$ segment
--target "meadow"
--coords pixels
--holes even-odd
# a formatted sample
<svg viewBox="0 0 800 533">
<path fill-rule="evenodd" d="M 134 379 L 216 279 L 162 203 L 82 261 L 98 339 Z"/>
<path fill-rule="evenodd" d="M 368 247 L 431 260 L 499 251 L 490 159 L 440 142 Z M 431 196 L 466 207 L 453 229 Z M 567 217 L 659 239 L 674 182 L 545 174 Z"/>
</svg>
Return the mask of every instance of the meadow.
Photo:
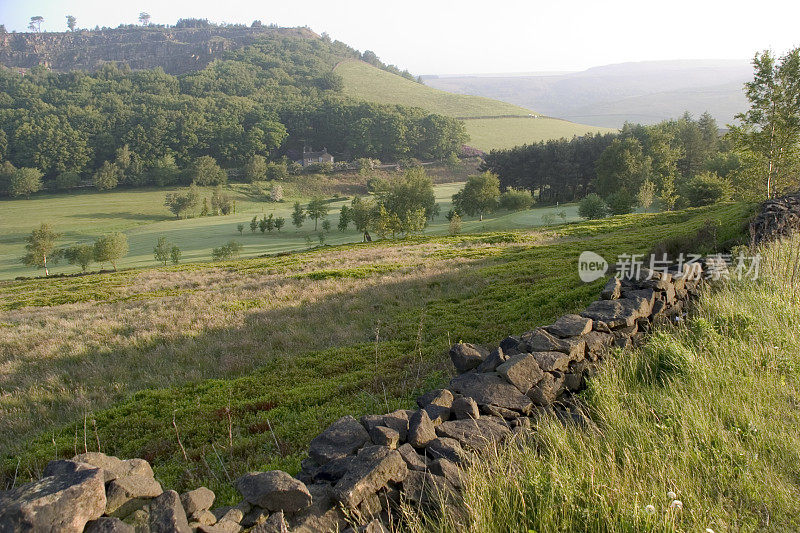
<svg viewBox="0 0 800 533">
<path fill-rule="evenodd" d="M 609 132 L 617 130 L 575 123 L 553 118 L 532 118 L 537 112 L 511 104 L 483 97 L 451 93 L 429 87 L 376 68 L 364 62 L 351 60 L 339 63 L 334 70 L 344 81 L 344 91 L 348 96 L 369 102 L 420 107 L 427 111 L 464 119 L 470 139 L 467 145 L 486 151 L 564 137 L 569 138 L 592 132 Z"/>
<path fill-rule="evenodd" d="M 713 246 L 741 242 L 753 205 L 730 203 L 678 212 L 628 215 L 534 230 L 506 231 L 454 236 L 421 236 L 363 244 L 346 244 L 281 256 L 208 264 L 191 264 L 70 278 L 3 282 L 0 291 L 5 310 L 0 315 L 0 436 L 3 476 L 21 480 L 36 476 L 47 460 L 87 449 L 151 460 L 161 482 L 177 489 L 205 483 L 225 501 L 236 497 L 230 480 L 245 471 L 279 468 L 296 473 L 309 440 L 335 418 L 412 406 L 415 395 L 445 382 L 452 371 L 446 359 L 447 347 L 459 340 L 489 344 L 581 308 L 595 298 L 602 282 L 582 284 L 577 277 L 577 257 L 587 248 L 612 259 L 621 253 L 646 252 L 658 241 L 677 237 L 696 248 L 696 234 L 713 220 L 721 222 Z"/>
<path fill-rule="evenodd" d="M 592 380 L 584 397 L 595 425 L 593 432 L 544 418 L 535 433 L 473 464 L 466 480 L 464 505 L 435 517 L 408 511 L 411 532 L 507 531 L 514 532 L 545 531 L 629 532 L 638 531 L 797 531 L 800 506 L 800 367 L 796 362 L 800 347 L 800 297 L 791 273 L 796 271 L 800 236 L 759 249 L 763 257 L 758 280 L 723 281 L 705 292 L 685 321 L 657 330 L 642 348 L 616 353 L 602 373 Z"/>
<path fill-rule="evenodd" d="M 68 245 L 79 242 L 90 242 L 100 235 L 114 231 L 126 233 L 131 251 L 118 264 L 119 268 L 154 266 L 153 248 L 161 235 L 181 248 L 183 262 L 210 261 L 212 249 L 235 239 L 243 245 L 241 256 L 246 257 L 302 250 L 319 245 L 318 234 L 314 232 L 314 222 L 307 219 L 300 230 L 291 224 L 292 207 L 295 199 L 305 205 L 312 195 L 320 194 L 329 199 L 331 231 L 326 233 L 325 242 L 329 244 L 360 242 L 363 236 L 352 227 L 342 233 L 337 228 L 339 210 L 356 194 L 366 194 L 366 187 L 356 179 L 352 183 L 342 182 L 338 176 L 326 186 L 317 185 L 312 189 L 303 184 L 283 183 L 286 196 L 282 202 L 270 202 L 252 194 L 248 184 L 232 184 L 225 189 L 236 202 L 236 215 L 197 217 L 177 220 L 163 204 L 165 194 L 177 189 L 138 189 L 101 192 L 90 190 L 67 194 L 40 194 L 28 199 L 0 200 L 0 279 L 9 279 L 19 276 L 41 276 L 43 271 L 21 265 L 20 258 L 24 253 L 24 239 L 40 222 L 48 222 L 62 235 L 58 244 Z M 480 222 L 475 219 L 464 219 L 463 232 L 494 231 L 539 226 L 544 224 L 543 215 L 564 212 L 566 218 L 554 217 L 558 222 L 578 220 L 576 205 L 557 207 L 544 207 L 516 213 L 498 212 Z M 435 184 L 436 197 L 442 212 L 426 230 L 426 234 L 443 235 L 448 233 L 449 223 L 444 215 L 451 209 L 451 196 L 463 187 L 463 183 Z M 251 232 L 249 225 L 253 216 L 261 217 L 270 213 L 284 217 L 287 225 L 282 229 L 271 233 Z M 50 269 L 50 273 L 77 273 L 81 268 L 62 262 Z M 211 188 L 201 188 L 201 197 L 211 197 Z M 244 231 L 240 236 L 237 225 L 244 224 Z M 101 265 L 93 265 L 92 269 L 99 270 Z"/>
</svg>

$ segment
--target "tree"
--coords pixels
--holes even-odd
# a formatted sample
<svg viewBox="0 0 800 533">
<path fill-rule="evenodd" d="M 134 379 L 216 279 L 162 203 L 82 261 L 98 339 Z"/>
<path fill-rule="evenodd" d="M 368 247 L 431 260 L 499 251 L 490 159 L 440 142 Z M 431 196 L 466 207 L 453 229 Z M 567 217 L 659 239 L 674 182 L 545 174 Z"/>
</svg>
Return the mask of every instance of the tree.
<svg viewBox="0 0 800 533">
<path fill-rule="evenodd" d="M 189 176 L 192 181 L 198 185 L 202 186 L 215 185 L 221 185 L 227 183 L 227 173 L 219 166 L 214 158 L 210 156 L 201 156 L 194 160 L 189 170 Z"/>
<path fill-rule="evenodd" d="M 268 227 L 268 220 L 266 216 L 267 215 L 264 215 L 258 224 L 260 230 L 262 234 L 265 233 Z"/>
<path fill-rule="evenodd" d="M 29 23 L 28 28 L 32 31 L 37 32 L 41 32 L 41 25 L 44 20 L 43 16 L 32 16 Z"/>
<path fill-rule="evenodd" d="M 265 157 L 257 154 L 255 154 L 248 160 L 243 169 L 245 179 L 250 182 L 262 181 L 262 180 L 266 179 L 267 169 L 267 161 Z"/>
<path fill-rule="evenodd" d="M 123 233 L 117 232 L 102 236 L 94 244 L 94 260 L 100 263 L 110 262 L 115 272 L 117 269 L 117 261 L 128 253 L 129 248 L 127 238 Z"/>
<path fill-rule="evenodd" d="M 80 177 L 77 173 L 68 171 L 59 174 L 56 178 L 54 184 L 57 189 L 64 190 L 75 188 L 80 184 Z"/>
<path fill-rule="evenodd" d="M 603 199 L 597 194 L 593 193 L 588 195 L 579 202 L 578 211 L 579 216 L 590 220 L 603 218 L 608 214 L 608 207 Z"/>
<path fill-rule="evenodd" d="M 241 244 L 235 240 L 231 240 L 226 244 L 220 247 L 213 248 L 212 253 L 212 260 L 227 260 L 238 257 L 242 248 Z"/>
<path fill-rule="evenodd" d="M 644 181 L 637 194 L 637 201 L 639 206 L 646 210 L 652 205 L 655 197 L 655 186 L 653 182 L 648 179 Z"/>
<path fill-rule="evenodd" d="M 270 213 L 266 220 L 267 231 L 270 233 L 274 228 L 274 214 Z"/>
<path fill-rule="evenodd" d="M 237 230 L 240 234 L 241 237 L 243 234 L 244 227 L 245 227 L 243 223 L 239 223 L 238 225 L 237 223 Z"/>
<path fill-rule="evenodd" d="M 490 171 L 486 171 L 481 174 L 470 176 L 465 184 L 464 188 L 453 196 L 453 204 L 458 211 L 472 216 L 479 215 L 479 218 L 482 222 L 484 214 L 494 211 L 497 207 L 500 194 L 498 176 Z"/>
<path fill-rule="evenodd" d="M 67 26 L 71 32 L 74 32 L 76 28 L 76 24 L 77 20 L 75 16 L 70 15 L 66 15 Z"/>
<path fill-rule="evenodd" d="M 379 207 L 374 200 L 370 198 L 363 198 L 357 196 L 351 201 L 350 216 L 357 230 L 363 234 L 363 241 L 366 242 L 370 241 L 369 230 L 373 228 L 376 221 L 380 215 Z"/>
<path fill-rule="evenodd" d="M 652 161 L 650 157 L 644 154 L 640 141 L 632 137 L 621 139 L 615 139 L 610 146 L 603 151 L 596 164 L 597 178 L 597 191 L 601 196 L 606 197 L 613 193 L 623 190 L 631 194 L 636 194 L 645 180 L 650 176 Z"/>
<path fill-rule="evenodd" d="M 21 260 L 23 264 L 38 268 L 44 268 L 46 277 L 49 275 L 48 266 L 48 259 L 55 265 L 58 261 L 58 254 L 54 252 L 55 248 L 55 242 L 61 235 L 56 233 L 49 224 L 42 223 L 38 229 L 34 229 L 29 236 L 25 238 L 26 242 L 26 253 Z"/>
<path fill-rule="evenodd" d="M 710 172 L 704 172 L 687 181 L 681 188 L 681 195 L 691 207 L 697 207 L 712 204 L 721 201 L 730 200 L 732 195 L 732 187 L 730 182 Z"/>
<path fill-rule="evenodd" d="M 295 202 L 293 207 L 292 218 L 292 224 L 299 229 L 302 225 L 306 217 L 306 214 L 299 202 Z"/>
<path fill-rule="evenodd" d="M 658 197 L 663 208 L 668 211 L 671 211 L 674 207 L 678 197 L 677 196 L 674 183 L 674 177 L 671 176 L 662 180 L 661 190 Z"/>
<path fill-rule="evenodd" d="M 416 213 L 420 209 L 425 209 L 426 219 L 432 219 L 438 211 L 438 206 L 435 201 L 435 196 L 431 179 L 422 167 L 408 169 L 401 178 L 388 182 L 380 182 L 376 184 L 376 195 L 379 203 L 383 205 L 388 212 L 396 214 L 399 220 L 404 222 L 413 218 L 412 213 Z"/>
<path fill-rule="evenodd" d="M 170 250 L 170 258 L 173 264 L 177 265 L 180 261 L 182 255 L 181 251 L 177 245 L 173 245 Z"/>
<path fill-rule="evenodd" d="M 280 233 L 281 228 L 285 225 L 285 221 L 286 222 L 284 217 L 276 217 L 274 221 L 274 225 L 276 230 Z"/>
<path fill-rule="evenodd" d="M 171 245 L 164 236 L 160 236 L 154 249 L 154 257 L 157 262 L 161 262 L 165 267 L 170 257 L 171 249 Z"/>
<path fill-rule="evenodd" d="M 202 206 L 200 214 L 200 217 L 204 217 L 209 216 L 210 212 L 209 206 L 207 198 L 203 198 Z"/>
<path fill-rule="evenodd" d="M 84 243 L 68 247 L 64 252 L 65 259 L 71 264 L 80 266 L 82 271 L 86 272 L 89 265 L 94 261 L 94 249 L 92 245 Z"/>
<path fill-rule="evenodd" d="M 288 170 L 286 162 L 269 162 L 266 167 L 266 178 L 269 180 L 285 180 L 288 176 Z"/>
<path fill-rule="evenodd" d="M 628 214 L 632 212 L 634 207 L 636 204 L 636 196 L 625 190 L 620 190 L 609 195 L 606 200 L 609 210 L 613 215 Z"/>
<path fill-rule="evenodd" d="M 150 171 L 150 175 L 153 182 L 157 185 L 162 186 L 174 184 L 178 181 L 180 175 L 180 171 L 176 163 L 173 155 L 169 154 L 165 154 L 157 159 Z"/>
<path fill-rule="evenodd" d="M 105 161 L 99 170 L 93 175 L 93 183 L 98 190 L 109 190 L 115 188 L 118 184 L 123 174 L 121 169 L 116 164 Z"/>
<path fill-rule="evenodd" d="M 317 231 L 317 222 L 327 216 L 328 212 L 328 204 L 323 198 L 315 197 L 309 203 L 306 209 L 309 218 L 315 221 L 314 231 Z"/>
<path fill-rule="evenodd" d="M 12 197 L 27 196 L 42 189 L 42 178 L 43 174 L 38 169 L 32 168 L 19 168 L 12 174 L 9 189 L 9 193 Z"/>
<path fill-rule="evenodd" d="M 342 205 L 340 212 L 337 226 L 340 231 L 344 232 L 348 227 L 351 220 L 351 208 L 346 205 Z"/>
<path fill-rule="evenodd" d="M 151 18 L 151 16 L 146 12 L 140 12 L 139 16 L 138 17 L 139 22 L 144 26 L 145 26 L 149 25 Z"/>
<path fill-rule="evenodd" d="M 791 165 L 797 162 L 800 145 L 800 48 L 795 48 L 777 60 L 769 50 L 755 55 L 753 60 L 754 80 L 745 84 L 745 93 L 751 105 L 749 110 L 735 116 L 742 124 L 731 127 L 731 135 L 739 148 L 757 155 L 763 177 L 767 197 L 771 197 L 776 190 L 782 190 L 797 183 L 789 177 Z"/>
<path fill-rule="evenodd" d="M 254 216 L 251 220 L 249 226 L 252 233 L 255 233 L 258 227 L 258 221 L 257 216 Z"/>
<path fill-rule="evenodd" d="M 283 201 L 284 196 L 283 187 L 279 184 L 273 184 L 270 189 L 270 201 L 275 202 L 279 202 Z"/>
<path fill-rule="evenodd" d="M 193 212 L 199 202 L 199 194 L 198 189 L 193 183 L 187 190 L 186 194 L 172 193 L 168 193 L 165 198 L 165 205 L 179 219 L 185 216 L 191 211 Z"/>
<path fill-rule="evenodd" d="M 462 220 L 458 213 L 453 213 L 450 219 L 449 226 L 449 233 L 452 235 L 456 235 L 460 233 L 462 229 Z"/>
<path fill-rule="evenodd" d="M 512 211 L 519 211 L 528 209 L 533 205 L 534 200 L 530 191 L 510 188 L 510 189 L 500 195 L 498 204 L 500 208 Z"/>
<path fill-rule="evenodd" d="M 323 232 L 329 232 L 331 228 L 331 224 L 329 220 L 328 219 L 324 219 L 321 226 Z"/>
<path fill-rule="evenodd" d="M 397 214 L 386 209 L 384 205 L 380 204 L 378 208 L 378 216 L 374 223 L 375 230 L 381 238 L 385 238 L 391 235 L 393 239 L 399 232 L 400 234 L 403 230 L 402 221 Z"/>
<path fill-rule="evenodd" d="M 212 193 L 211 200 L 211 204 L 212 210 L 215 215 L 219 214 L 226 215 L 230 214 L 232 207 L 232 201 L 229 195 L 223 192 L 220 186 L 217 186 Z"/>
<path fill-rule="evenodd" d="M 17 169 L 10 161 L 4 161 L 0 166 L 0 193 L 5 194 L 10 194 L 11 183 L 13 176 Z"/>
</svg>

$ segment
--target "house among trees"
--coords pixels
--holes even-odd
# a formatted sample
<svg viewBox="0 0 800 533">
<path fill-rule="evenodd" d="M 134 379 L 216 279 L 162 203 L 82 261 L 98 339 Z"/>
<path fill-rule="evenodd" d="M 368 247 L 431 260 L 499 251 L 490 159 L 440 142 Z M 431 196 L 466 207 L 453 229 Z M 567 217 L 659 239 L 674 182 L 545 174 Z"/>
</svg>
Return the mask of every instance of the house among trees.
<svg viewBox="0 0 800 533">
<path fill-rule="evenodd" d="M 306 166 L 313 163 L 333 163 L 334 159 L 332 155 L 328 153 L 326 148 L 323 147 L 322 151 L 310 151 L 304 148 L 302 159 L 298 161 L 302 166 Z"/>
</svg>

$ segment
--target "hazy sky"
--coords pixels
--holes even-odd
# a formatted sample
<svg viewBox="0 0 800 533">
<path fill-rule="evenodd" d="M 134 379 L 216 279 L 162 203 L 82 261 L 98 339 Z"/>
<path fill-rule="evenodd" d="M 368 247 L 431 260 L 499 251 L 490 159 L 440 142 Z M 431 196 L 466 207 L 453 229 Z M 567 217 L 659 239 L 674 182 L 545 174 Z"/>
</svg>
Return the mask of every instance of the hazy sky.
<svg viewBox="0 0 800 533">
<path fill-rule="evenodd" d="M 114 0 L 0 0 L 0 21 L 9 30 L 25 31 L 30 17 L 37 14 L 46 18 L 42 28 L 48 31 L 64 31 L 66 14 L 77 16 L 79 27 L 116 26 L 121 23 L 136 23 L 139 11 L 149 12 L 154 23 L 172 24 L 180 17 L 206 18 L 216 22 L 250 23 L 255 19 L 284 26 L 307 26 L 361 50 L 371 49 L 387 63 L 393 63 L 416 74 L 434 74 L 576 70 L 609 63 L 665 59 L 749 59 L 755 51 L 770 48 L 780 53 L 800 44 L 800 3 L 796 0 L 725 1 L 687 0 L 496 1 L 444 0 L 381 2 L 376 0 L 340 1 L 271 1 L 140 0 L 133 2 Z"/>
</svg>

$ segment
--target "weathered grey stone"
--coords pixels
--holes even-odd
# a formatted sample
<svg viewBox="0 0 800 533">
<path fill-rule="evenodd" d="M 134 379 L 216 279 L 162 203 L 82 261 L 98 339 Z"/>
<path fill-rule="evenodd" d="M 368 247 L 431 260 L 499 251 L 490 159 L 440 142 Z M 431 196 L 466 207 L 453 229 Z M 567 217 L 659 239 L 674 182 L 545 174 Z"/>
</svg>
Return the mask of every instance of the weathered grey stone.
<svg viewBox="0 0 800 533">
<path fill-rule="evenodd" d="M 149 528 L 151 533 L 190 533 L 187 517 L 180 501 L 180 497 L 177 492 L 170 490 L 162 493 L 162 494 L 150 501 L 148 508 L 149 516 Z"/>
<path fill-rule="evenodd" d="M 309 507 L 312 502 L 312 497 L 305 484 L 291 476 L 288 473 L 278 470 L 246 474 L 238 479 L 236 483 L 237 488 L 244 498 L 249 503 L 271 511 L 282 510 L 287 513 L 293 513 Z"/>
<path fill-rule="evenodd" d="M 223 519 L 212 525 L 204 525 L 200 524 L 197 528 L 197 533 L 239 533 L 243 529 L 241 525 L 233 521 L 225 519 Z"/>
<path fill-rule="evenodd" d="M 476 401 L 470 397 L 463 397 L 463 396 L 455 399 L 452 406 L 452 410 L 453 414 L 456 419 L 475 419 L 480 418 L 480 412 Z"/>
<path fill-rule="evenodd" d="M 84 533 L 135 533 L 135 528 L 132 526 L 121 521 L 120 519 L 112 517 L 101 517 L 87 523 L 84 530 Z"/>
<path fill-rule="evenodd" d="M 425 471 L 427 467 L 424 456 L 419 455 L 414 448 L 410 444 L 406 443 L 397 448 L 397 450 L 401 455 L 410 470 Z"/>
<path fill-rule="evenodd" d="M 191 515 L 199 511 L 210 509 L 215 499 L 215 493 L 206 487 L 200 487 L 198 488 L 181 494 L 180 499 L 185 511 L 187 515 Z"/>
<path fill-rule="evenodd" d="M 463 487 L 462 476 L 462 471 L 456 464 L 444 458 L 439 458 L 432 462 L 430 468 L 431 473 L 442 477 L 452 486 L 460 489 Z"/>
<path fill-rule="evenodd" d="M 592 330 L 593 322 L 591 319 L 575 314 L 566 314 L 557 319 L 555 323 L 545 328 L 549 333 L 561 338 L 570 337 L 578 337 Z"/>
<path fill-rule="evenodd" d="M 450 358 L 458 373 L 463 373 L 478 367 L 483 360 L 487 357 L 488 351 L 481 347 L 473 344 L 465 343 L 459 343 L 454 345 L 450 350 Z"/>
<path fill-rule="evenodd" d="M 258 506 L 253 506 L 249 512 L 245 514 L 240 523 L 242 527 L 248 528 L 254 526 L 263 522 L 268 518 L 270 514 L 267 510 L 262 508 Z"/>
<path fill-rule="evenodd" d="M 656 293 L 653 289 L 649 288 L 644 288 L 642 289 L 627 289 L 623 290 L 623 297 L 627 299 L 634 298 L 643 298 L 648 304 L 652 308 L 656 297 Z"/>
<path fill-rule="evenodd" d="M 548 351 L 546 352 L 535 352 L 531 354 L 538 364 L 541 370 L 546 372 L 559 371 L 565 371 L 568 369 L 570 362 L 575 359 L 571 356 L 562 352 Z"/>
<path fill-rule="evenodd" d="M 212 511 L 217 521 L 222 520 L 226 520 L 235 522 L 239 522 L 243 519 L 245 511 L 237 506 L 223 506 Z"/>
<path fill-rule="evenodd" d="M 339 480 L 345 474 L 349 467 L 355 456 L 347 456 L 341 458 L 332 460 L 315 470 L 313 477 L 313 482 L 328 482 L 333 483 Z"/>
<path fill-rule="evenodd" d="M 420 409 L 412 415 L 409 421 L 408 443 L 417 448 L 423 448 L 432 440 L 436 438 L 435 427 L 428 414 L 424 409 Z"/>
<path fill-rule="evenodd" d="M 312 496 L 312 506 L 292 516 L 286 516 L 290 530 L 294 533 L 311 533 L 341 531 L 347 527 L 344 517 L 332 495 L 332 488 L 327 484 L 314 484 L 307 487 Z"/>
<path fill-rule="evenodd" d="M 508 336 L 501 340 L 499 344 L 500 349 L 504 352 L 508 352 L 514 350 L 518 351 L 518 347 L 520 342 L 519 336 Z"/>
<path fill-rule="evenodd" d="M 52 531 L 81 532 L 89 521 L 100 517 L 105 509 L 106 500 L 103 474 L 100 469 L 80 463 L 73 463 L 72 472 L 62 466 L 59 475 L 47 476 L 37 481 L 26 484 L 4 493 L 0 499 L 0 531 Z"/>
<path fill-rule="evenodd" d="M 454 397 L 451 391 L 447 389 L 435 389 L 417 398 L 417 403 L 420 408 L 423 408 L 429 405 L 435 405 L 449 408 L 452 404 Z"/>
<path fill-rule="evenodd" d="M 589 360 L 594 361 L 598 360 L 613 343 L 613 335 L 609 333 L 605 333 L 597 331 L 592 331 L 583 336 L 586 343 L 587 351 L 587 356 Z"/>
<path fill-rule="evenodd" d="M 202 525 L 211 525 L 217 522 L 217 517 L 209 510 L 201 510 L 197 511 L 187 518 L 190 523 L 196 523 Z"/>
<path fill-rule="evenodd" d="M 444 496 L 446 492 L 450 490 L 446 481 L 443 477 L 435 475 L 429 472 L 425 472 L 411 471 L 403 482 L 403 498 L 409 503 L 426 505 L 431 503 L 437 499 Z"/>
<path fill-rule="evenodd" d="M 399 442 L 399 434 L 396 430 L 383 426 L 375 426 L 370 432 L 370 436 L 373 443 L 377 445 L 387 446 L 392 449 L 396 449 Z"/>
<path fill-rule="evenodd" d="M 522 336 L 523 342 L 527 352 L 537 352 L 558 351 L 569 355 L 575 359 L 582 359 L 585 355 L 585 342 L 580 338 L 570 337 L 561 339 L 554 336 L 542 328 L 538 328 L 531 332 L 524 333 Z"/>
<path fill-rule="evenodd" d="M 477 372 L 491 372 L 495 371 L 497 367 L 508 359 L 508 357 L 505 353 L 502 347 L 498 347 L 497 349 L 493 350 L 481 364 L 477 368 Z M 515 348 L 518 344 L 518 341 L 515 345 Z M 515 353 L 516 349 L 514 349 Z"/>
<path fill-rule="evenodd" d="M 446 437 L 438 437 L 429 443 L 425 450 L 426 457 L 432 460 L 439 458 L 445 458 L 455 463 L 460 464 L 468 460 L 468 454 L 463 449 L 457 440 Z"/>
<path fill-rule="evenodd" d="M 529 398 L 537 405 L 542 406 L 551 404 L 563 390 L 563 383 L 564 381 L 563 374 L 554 372 L 546 372 L 542 380 L 527 393 Z"/>
<path fill-rule="evenodd" d="M 486 416 L 491 416 L 510 420 L 515 419 L 522 416 L 519 412 L 493 405 L 484 405 L 480 407 L 480 409 L 482 414 Z"/>
<path fill-rule="evenodd" d="M 480 405 L 495 405 L 520 412 L 526 414 L 530 412 L 532 406 L 531 401 L 514 386 L 509 383 L 497 373 L 470 373 L 457 376 L 451 380 L 450 387 L 459 394 L 473 398 Z"/>
<path fill-rule="evenodd" d="M 278 511 L 273 513 L 263 522 L 252 529 L 250 533 L 288 533 L 288 527 L 282 511 Z"/>
<path fill-rule="evenodd" d="M 105 481 L 108 482 L 118 477 L 129 476 L 136 476 L 155 477 L 150 465 L 146 460 L 136 458 L 124 460 L 98 452 L 87 452 L 74 456 L 73 461 L 83 462 L 100 468 L 104 471 Z"/>
<path fill-rule="evenodd" d="M 522 393 L 526 393 L 530 388 L 542 378 L 543 374 L 542 370 L 536 358 L 533 354 L 520 354 L 512 357 L 497 367 L 497 372 Z"/>
<path fill-rule="evenodd" d="M 367 524 L 358 528 L 358 533 L 390 533 L 388 529 L 384 525 L 377 517 Z"/>
<path fill-rule="evenodd" d="M 433 404 L 429 404 L 422 409 L 426 412 L 434 426 L 438 425 L 443 422 L 449 420 L 451 413 L 450 408 Z"/>
<path fill-rule="evenodd" d="M 161 485 L 152 477 L 144 475 L 129 475 L 117 477 L 106 484 L 106 493 L 107 499 L 106 514 L 122 518 L 126 517 L 134 511 L 144 507 L 149 500 L 160 495 L 163 491 Z"/>
<path fill-rule="evenodd" d="M 383 426 L 391 428 L 398 432 L 400 441 L 405 441 L 407 438 L 409 414 L 407 410 L 398 410 L 384 415 L 366 415 L 361 418 L 361 422 L 369 433 L 375 426 Z"/>
<path fill-rule="evenodd" d="M 457 420 L 446 422 L 436 428 L 436 432 L 439 437 L 451 438 L 457 440 L 463 448 L 475 450 L 482 450 L 494 444 L 498 444 L 510 435 L 510 432 L 506 426 L 496 423 L 487 417 L 483 417 L 476 420 Z"/>
<path fill-rule="evenodd" d="M 400 453 L 383 446 L 367 446 L 358 453 L 348 472 L 339 480 L 333 488 L 333 495 L 336 500 L 351 508 L 355 508 L 369 495 L 375 493 L 389 482 L 401 482 L 406 477 L 408 470 L 406 464 Z"/>
<path fill-rule="evenodd" d="M 605 300 L 611 300 L 618 299 L 621 294 L 621 283 L 619 279 L 615 277 L 610 277 L 603 289 L 601 293 L 601 298 Z"/>
<path fill-rule="evenodd" d="M 323 465 L 331 460 L 350 455 L 370 441 L 369 435 L 365 428 L 354 418 L 348 415 L 339 419 L 311 441 L 309 448 L 309 456 L 319 465 Z"/>
<path fill-rule="evenodd" d="M 585 317 L 604 322 L 612 329 L 621 326 L 631 326 L 637 318 L 649 315 L 651 308 L 648 303 L 644 298 L 635 297 L 615 300 L 603 300 L 592 302 L 581 315 Z"/>
</svg>

